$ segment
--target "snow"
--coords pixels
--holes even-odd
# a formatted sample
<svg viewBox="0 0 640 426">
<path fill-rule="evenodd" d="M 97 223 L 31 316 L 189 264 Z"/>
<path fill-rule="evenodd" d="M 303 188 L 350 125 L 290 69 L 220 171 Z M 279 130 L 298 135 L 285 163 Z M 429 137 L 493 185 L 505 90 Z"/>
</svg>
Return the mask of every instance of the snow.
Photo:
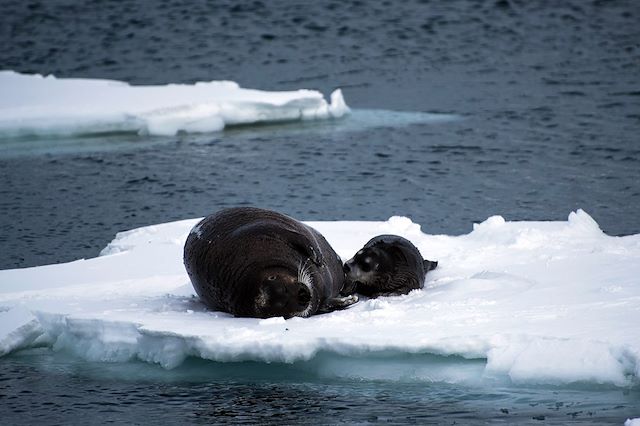
<svg viewBox="0 0 640 426">
<path fill-rule="evenodd" d="M 371 357 L 395 371 L 397 359 L 376 359 L 376 354 L 432 354 L 436 356 L 458 356 L 468 366 L 413 366 L 409 373 L 430 380 L 456 380 L 467 371 L 476 371 L 480 359 L 482 380 L 501 380 L 529 384 L 563 384 L 581 382 L 621 386 L 636 385 L 640 376 L 640 281 L 640 235 L 613 237 L 606 235 L 586 212 L 579 210 L 570 214 L 566 222 L 515 222 L 494 215 L 478 225 L 468 234 L 458 236 L 430 235 L 406 217 L 393 217 L 383 222 L 307 222 L 323 234 L 343 259 L 350 258 L 369 238 L 382 233 L 395 233 L 411 240 L 426 258 L 440 261 L 437 269 L 428 273 L 425 288 L 403 296 L 363 299 L 348 310 L 305 318 L 238 319 L 224 313 L 208 311 L 196 298 L 182 264 L 182 244 L 198 219 L 179 221 L 119 233 L 97 258 L 49 266 L 0 271 L 0 355 L 32 346 L 46 346 L 97 361 L 120 362 L 138 359 L 173 369 L 189 356 L 218 361 L 292 362 L 310 360 L 332 353 L 342 361 L 328 361 L 323 368 L 352 375 L 365 374 L 357 358 Z M 385 374 L 369 367 L 369 374 Z"/>
<path fill-rule="evenodd" d="M 337 118 L 348 114 L 349 110 L 339 89 L 331 93 L 331 103 L 327 103 L 322 94 L 312 90 L 302 90 L 282 92 L 271 92 L 239 88 L 237 83 L 229 81 L 214 81 L 191 84 L 172 84 L 161 86 L 131 86 L 125 82 L 99 79 L 59 78 L 48 76 L 20 74 L 13 71 L 0 71 L 0 136 L 9 137 L 28 135 L 67 135 L 118 132 L 136 132 L 143 134 L 172 136 L 179 132 L 198 133 L 218 131 L 229 125 L 316 119 Z"/>
<path fill-rule="evenodd" d="M 636 418 L 632 419 L 627 419 L 624 424 L 624 426 L 640 426 L 640 418 Z"/>
</svg>

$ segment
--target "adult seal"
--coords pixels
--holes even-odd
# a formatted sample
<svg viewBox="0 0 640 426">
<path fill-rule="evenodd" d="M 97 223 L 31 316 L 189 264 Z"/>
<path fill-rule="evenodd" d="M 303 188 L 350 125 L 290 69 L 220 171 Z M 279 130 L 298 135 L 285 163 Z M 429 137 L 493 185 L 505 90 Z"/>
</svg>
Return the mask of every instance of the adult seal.
<svg viewBox="0 0 640 426">
<path fill-rule="evenodd" d="M 408 294 L 411 290 L 423 288 L 424 284 L 426 273 L 436 267 L 438 262 L 423 259 L 421 253 L 411 242 L 404 238 L 396 235 L 380 235 L 372 239 L 348 261 L 344 265 L 347 282 L 343 289 L 343 294 L 358 293 L 371 298 L 382 296 Z"/>
<path fill-rule="evenodd" d="M 322 235 L 314 229 L 292 218 L 274 211 L 247 207 L 225 209 L 206 217 L 193 228 L 187 238 L 184 249 L 184 264 L 195 290 L 203 302 L 212 309 L 227 312 L 235 316 L 265 318 L 277 316 L 288 318 L 296 316 L 303 317 L 344 308 L 358 301 L 356 296 L 338 297 L 345 282 L 345 276 L 341 260 Z"/>
</svg>

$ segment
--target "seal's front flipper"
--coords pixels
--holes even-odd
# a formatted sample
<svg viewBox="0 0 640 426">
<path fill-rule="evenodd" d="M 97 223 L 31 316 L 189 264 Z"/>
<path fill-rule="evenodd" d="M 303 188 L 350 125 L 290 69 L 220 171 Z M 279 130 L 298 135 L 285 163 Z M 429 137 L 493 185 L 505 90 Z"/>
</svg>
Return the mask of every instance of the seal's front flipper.
<svg viewBox="0 0 640 426">
<path fill-rule="evenodd" d="M 427 272 L 436 268 L 438 264 L 438 261 L 434 261 L 424 260 L 424 268 L 425 272 Z"/>
<path fill-rule="evenodd" d="M 294 248 L 308 257 L 312 262 L 318 266 L 322 266 L 324 259 L 315 237 L 312 233 L 303 233 L 296 229 L 290 228 L 283 228 L 287 236 L 287 242 Z"/>
<path fill-rule="evenodd" d="M 358 282 L 354 281 L 345 280 L 345 281 L 341 290 L 339 294 L 342 296 L 347 296 L 352 295 L 357 292 L 356 291 L 357 287 L 357 283 Z"/>
<path fill-rule="evenodd" d="M 309 245 L 308 247 L 310 255 L 310 259 L 318 266 L 320 266 L 323 264 L 324 260 L 322 254 L 318 252 L 320 251 L 314 249 L 313 245 Z"/>
<path fill-rule="evenodd" d="M 327 300 L 324 304 L 319 307 L 317 312 L 318 314 L 331 312 L 337 310 L 341 310 L 346 308 L 354 304 L 358 301 L 358 295 L 351 295 L 344 297 L 337 297 Z"/>
<path fill-rule="evenodd" d="M 294 234 L 292 233 L 289 238 L 290 243 L 295 249 L 309 258 L 315 265 L 320 266 L 323 264 L 324 260 L 322 253 L 311 244 L 305 236 L 299 233 Z"/>
</svg>

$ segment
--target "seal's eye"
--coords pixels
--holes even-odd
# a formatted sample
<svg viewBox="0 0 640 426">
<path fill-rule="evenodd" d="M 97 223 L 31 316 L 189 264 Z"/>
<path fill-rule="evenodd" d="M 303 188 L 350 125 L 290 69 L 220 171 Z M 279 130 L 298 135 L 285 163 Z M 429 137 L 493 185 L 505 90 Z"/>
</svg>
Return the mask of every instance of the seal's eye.
<svg viewBox="0 0 640 426">
<path fill-rule="evenodd" d="M 364 259 L 361 268 L 364 272 L 369 272 L 371 269 L 371 259 L 372 258 L 368 257 Z"/>
<path fill-rule="evenodd" d="M 269 281 L 274 281 L 276 280 L 276 276 L 274 275 L 270 276 L 268 278 Z"/>
</svg>

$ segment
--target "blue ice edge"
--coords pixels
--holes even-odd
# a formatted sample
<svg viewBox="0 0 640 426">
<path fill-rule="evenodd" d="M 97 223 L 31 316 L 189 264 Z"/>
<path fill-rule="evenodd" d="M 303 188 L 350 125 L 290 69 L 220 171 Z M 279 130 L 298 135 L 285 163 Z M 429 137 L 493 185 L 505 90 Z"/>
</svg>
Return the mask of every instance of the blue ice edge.
<svg viewBox="0 0 640 426">
<path fill-rule="evenodd" d="M 295 136 L 300 134 L 311 135 L 339 135 L 343 133 L 360 132 L 378 128 L 399 128 L 414 125 L 427 125 L 445 123 L 462 119 L 462 115 L 411 111 L 398 111 L 379 109 L 354 109 L 348 114 L 339 118 L 330 118 L 319 120 L 293 120 L 251 124 L 229 125 L 219 132 L 205 133 L 180 133 L 175 136 L 163 136 L 139 135 L 134 132 L 103 132 L 99 131 L 65 135 L 57 134 L 27 134 L 13 135 L 0 133 L 0 157 L 8 157 L 46 153 L 53 154 L 66 154 L 80 152 L 129 150 L 177 141 L 199 143 L 209 143 L 213 139 L 249 138 L 257 136 L 265 137 Z"/>
<path fill-rule="evenodd" d="M 469 359 L 454 355 L 439 355 L 428 353 L 411 353 L 389 350 L 364 353 L 360 355 L 344 355 L 328 351 L 320 351 L 312 359 L 290 363 L 280 362 L 241 361 L 219 362 L 190 356 L 177 367 L 169 369 L 139 360 L 124 362 L 113 362 L 91 361 L 66 350 L 57 350 L 42 347 L 21 350 L 0 358 L 0 366 L 3 359 L 16 361 L 49 371 L 72 369 L 74 373 L 95 379 L 116 380 L 133 382 L 148 381 L 204 383 L 221 380 L 230 380 L 244 382 L 276 381 L 281 382 L 310 382 L 353 383 L 364 382 L 427 386 L 462 386 L 472 388 L 518 388 L 523 389 L 597 391 L 626 389 L 632 392 L 640 392 L 640 382 L 623 387 L 612 384 L 583 381 L 553 384 L 547 383 L 523 382 L 514 383 L 505 376 L 490 376 L 485 373 L 486 359 L 482 358 Z"/>
</svg>

